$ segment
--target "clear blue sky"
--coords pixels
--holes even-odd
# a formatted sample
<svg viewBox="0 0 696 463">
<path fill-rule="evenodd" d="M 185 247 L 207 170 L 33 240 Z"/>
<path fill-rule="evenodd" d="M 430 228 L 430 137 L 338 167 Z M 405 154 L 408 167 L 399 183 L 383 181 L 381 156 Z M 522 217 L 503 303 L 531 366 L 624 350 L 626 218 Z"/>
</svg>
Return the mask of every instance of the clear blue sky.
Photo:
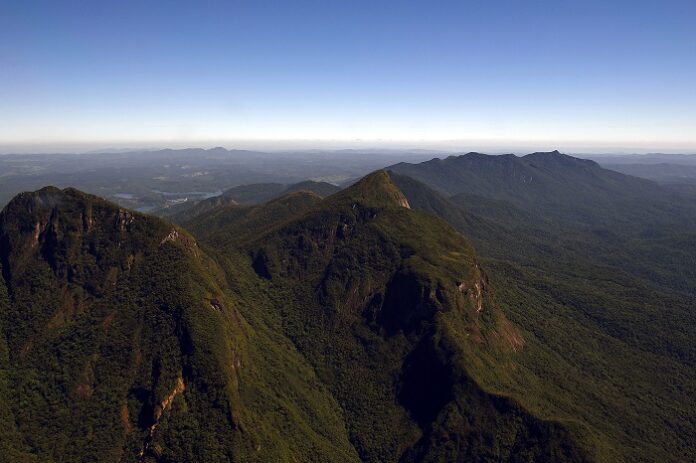
<svg viewBox="0 0 696 463">
<path fill-rule="evenodd" d="M 443 1 L 223 1 L 62 1 L 0 0 L 0 146 L 81 143 L 103 146 L 152 142 L 161 145 L 224 143 L 229 147 L 242 140 L 350 140 L 408 142 L 425 146 L 443 140 L 474 144 L 609 148 L 634 147 L 696 150 L 696 0 L 598 1 L 583 0 Z"/>
</svg>

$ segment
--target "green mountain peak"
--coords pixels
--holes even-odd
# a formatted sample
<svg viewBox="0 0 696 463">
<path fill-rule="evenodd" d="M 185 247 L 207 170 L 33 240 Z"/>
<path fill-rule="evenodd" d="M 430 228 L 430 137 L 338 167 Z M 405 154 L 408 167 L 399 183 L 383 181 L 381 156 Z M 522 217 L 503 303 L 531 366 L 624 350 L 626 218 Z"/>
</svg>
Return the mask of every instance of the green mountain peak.
<svg viewBox="0 0 696 463">
<path fill-rule="evenodd" d="M 336 194 L 331 197 L 334 201 L 352 200 L 367 206 L 395 206 L 409 208 L 408 200 L 393 182 L 385 170 L 378 170 L 364 177 L 343 191 Z"/>
<path fill-rule="evenodd" d="M 316 182 L 247 186 L 232 190 L 249 201 L 243 205 L 227 197 L 199 202 L 182 217 L 181 226 L 123 208 L 73 189 L 46 188 L 17 196 L 0 214 L 0 450 L 13 461 L 265 462 L 322 461 L 332 462 L 529 461 L 623 461 L 651 453 L 668 462 L 672 447 L 675 461 L 690 454 L 687 431 L 677 429 L 680 418 L 691 419 L 693 407 L 671 401 L 660 377 L 675 377 L 675 387 L 689 388 L 694 349 L 688 334 L 690 267 L 667 283 L 681 293 L 660 292 L 662 264 L 653 255 L 644 261 L 659 264 L 645 271 L 623 253 L 617 228 L 589 232 L 594 244 L 577 224 L 622 223 L 650 210 L 657 220 L 662 199 L 652 184 L 603 170 L 593 164 L 554 152 L 526 156 L 470 154 L 374 172 L 344 190 Z M 674 433 L 660 435 L 659 424 L 665 422 Z M 635 297 L 616 289 L 629 286 Z"/>
</svg>

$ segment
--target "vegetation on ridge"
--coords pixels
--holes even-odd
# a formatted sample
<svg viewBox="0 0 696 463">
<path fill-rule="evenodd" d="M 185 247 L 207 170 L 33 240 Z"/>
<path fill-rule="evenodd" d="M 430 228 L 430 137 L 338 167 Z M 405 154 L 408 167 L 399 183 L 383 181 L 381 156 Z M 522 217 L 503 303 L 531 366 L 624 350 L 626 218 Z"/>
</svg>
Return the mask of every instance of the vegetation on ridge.
<svg viewBox="0 0 696 463">
<path fill-rule="evenodd" d="M 179 217 L 184 228 L 122 208 L 75 190 L 50 188 L 17 196 L 0 215 L 0 418 L 0 451 L 14 461 L 364 461 L 369 462 L 502 461 L 684 461 L 693 458 L 694 408 L 678 399 L 696 385 L 694 377 L 692 255 L 688 210 L 660 209 L 670 198 L 651 185 L 640 195 L 633 179 L 603 173 L 598 166 L 551 152 L 528 156 L 522 165 L 495 173 L 500 183 L 528 168 L 542 172 L 540 183 L 525 181 L 515 186 L 522 194 L 494 194 L 457 175 L 469 168 L 485 176 L 492 172 L 474 156 L 446 173 L 456 193 L 447 197 L 413 178 L 380 170 L 326 199 L 306 191 L 293 192 L 256 206 L 223 201 Z M 576 196 L 542 197 L 565 182 Z M 676 219 L 686 228 L 672 236 L 659 227 Z M 598 191 L 629 192 L 600 202 Z M 683 250 L 678 255 L 660 256 L 662 248 Z M 619 227 L 632 219 L 635 227 L 624 234 Z M 471 239 L 481 257 L 477 257 L 460 230 Z M 596 211 L 584 207 L 589 200 L 598 201 Z M 640 213 L 641 208 L 657 220 L 648 222 Z M 620 204 L 626 211 L 606 218 Z"/>
<path fill-rule="evenodd" d="M 321 461 L 344 461 L 355 453 L 345 437 L 337 405 L 318 383 L 308 365 L 284 343 L 249 328 L 239 311 L 219 267 L 199 249 L 196 242 L 184 231 L 158 219 L 126 211 L 97 198 L 71 190 L 47 189 L 17 197 L 3 212 L 0 220 L 5 288 L 9 289 L 9 304 L 3 305 L 3 341 L 7 338 L 7 362 L 2 361 L 2 377 L 11 385 L 1 399 L 10 403 L 8 422 L 15 422 L 21 439 L 4 432 L 1 443 L 19 455 L 55 462 L 87 459 L 110 461 L 290 461 L 310 455 Z M 284 395 L 276 382 L 284 379 L 295 387 Z M 255 363 L 269 352 L 274 352 L 273 363 Z"/>
<path fill-rule="evenodd" d="M 686 461 L 694 458 L 696 407 L 683 401 L 683 391 L 695 388 L 693 335 L 696 331 L 692 315 L 696 300 L 692 277 L 696 253 L 685 238 L 695 231 L 689 203 L 681 203 L 649 181 L 642 195 L 632 187 L 636 179 L 612 173 L 606 177 L 613 179 L 603 189 L 613 188 L 614 196 L 589 198 L 583 194 L 582 176 L 591 175 L 596 183 L 606 175 L 599 166 L 580 164 L 583 174 L 571 172 L 577 167 L 574 162 L 558 166 L 554 159 L 568 157 L 550 152 L 534 160 L 540 170 L 563 169 L 562 178 L 577 178 L 566 185 L 576 196 L 573 203 L 550 195 L 545 199 L 566 206 L 561 216 L 556 206 L 520 199 L 513 201 L 485 197 L 462 176 L 457 188 L 461 192 L 447 199 L 423 183 L 395 173 L 390 174 L 414 208 L 424 210 L 444 218 L 472 240 L 496 290 L 497 301 L 511 320 L 523 330 L 527 348 L 517 357 L 520 364 L 534 375 L 511 377 L 504 389 L 514 392 L 526 406 L 542 416 L 563 416 L 588 423 L 590 428 L 606 436 L 614 450 L 607 459 L 626 461 Z M 409 166 L 415 176 L 420 167 L 429 171 L 429 163 Z M 608 212 L 618 202 L 626 205 L 612 214 Z M 583 205 L 595 206 L 589 217 Z M 541 401 L 528 391 L 535 391 L 545 399 Z M 622 224 L 631 221 L 633 226 L 626 228 Z M 549 166 L 540 164 L 546 159 L 551 161 Z M 480 171 L 471 166 L 469 173 Z"/>
<path fill-rule="evenodd" d="M 485 278 L 466 240 L 445 223 L 424 214 L 408 210 L 404 198 L 384 172 L 376 172 L 350 188 L 327 199 L 290 221 L 281 217 L 256 239 L 240 241 L 231 224 L 228 233 L 224 227 L 211 236 L 203 233 L 217 249 L 226 249 L 224 266 L 229 275 L 251 263 L 258 281 L 277 309 L 264 315 L 286 334 L 309 361 L 343 407 L 350 438 L 363 461 L 433 461 L 471 458 L 522 461 L 542 458 L 573 461 L 584 460 L 583 454 L 562 424 L 538 420 L 511 400 L 483 391 L 470 373 L 474 362 L 484 369 L 498 362 L 508 363 L 524 341 L 489 299 Z M 210 230 L 206 215 L 195 219 L 200 230 Z M 257 311 L 250 307 L 245 315 L 251 320 Z"/>
</svg>

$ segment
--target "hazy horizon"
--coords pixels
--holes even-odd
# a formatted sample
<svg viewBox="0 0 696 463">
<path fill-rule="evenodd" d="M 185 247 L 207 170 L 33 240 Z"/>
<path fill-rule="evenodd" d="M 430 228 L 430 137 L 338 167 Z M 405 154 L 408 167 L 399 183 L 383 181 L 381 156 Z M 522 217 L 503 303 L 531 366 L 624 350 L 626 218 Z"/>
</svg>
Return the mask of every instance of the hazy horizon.
<svg viewBox="0 0 696 463">
<path fill-rule="evenodd" d="M 495 151 L 557 149 L 568 152 L 607 152 L 696 151 L 696 61 L 694 57 L 696 2 L 674 0 L 666 2 L 566 2 L 424 3 L 358 2 L 339 4 L 305 2 L 279 3 L 249 3 L 123 2 L 102 5 L 67 2 L 14 2 L 0 6 L 0 102 L 0 152 L 64 151 L 135 147 L 225 146 L 229 147 L 264 146 L 298 149 L 362 146 Z"/>
<path fill-rule="evenodd" d="M 82 154 L 120 152 L 152 151 L 168 149 L 178 150 L 185 149 L 208 149 L 220 147 L 230 150 L 245 150 L 275 152 L 298 151 L 334 151 L 347 150 L 408 152 L 409 151 L 424 151 L 436 153 L 444 153 L 483 152 L 489 154 L 501 154 L 505 153 L 524 154 L 534 152 L 558 150 L 566 154 L 577 155 L 678 154 L 696 154 L 696 146 L 666 144 L 662 145 L 636 146 L 618 144 L 612 145 L 596 145 L 585 143 L 556 143 L 552 142 L 526 143 L 496 143 L 476 141 L 469 142 L 452 140 L 434 141 L 362 140 L 237 140 L 231 141 L 219 140 L 203 141 L 196 142 L 188 141 L 154 142 L 150 141 L 90 143 L 54 143 L 0 144 L 0 155 L 21 154 Z"/>
</svg>

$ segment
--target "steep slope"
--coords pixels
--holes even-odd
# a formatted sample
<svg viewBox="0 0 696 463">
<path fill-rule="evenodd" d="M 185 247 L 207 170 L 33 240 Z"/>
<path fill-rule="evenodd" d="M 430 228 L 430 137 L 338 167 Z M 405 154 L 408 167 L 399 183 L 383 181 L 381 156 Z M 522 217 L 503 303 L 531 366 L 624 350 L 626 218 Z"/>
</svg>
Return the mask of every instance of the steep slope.
<svg viewBox="0 0 696 463">
<path fill-rule="evenodd" d="M 412 178 L 379 171 L 327 198 L 301 190 L 258 205 L 218 204 L 183 222 L 196 236 L 163 220 L 134 213 L 78 191 L 50 188 L 16 197 L 0 215 L 0 426 L 0 450 L 14 461 L 318 461 L 325 462 L 546 461 L 691 461 L 696 407 L 682 398 L 696 387 L 692 293 L 638 275 L 637 269 L 610 266 L 595 257 L 599 251 L 618 257 L 614 234 L 593 245 L 555 212 L 539 213 L 523 201 L 469 194 L 447 198 Z M 455 228 L 469 235 L 482 256 L 479 260 L 469 243 Z"/>
<path fill-rule="evenodd" d="M 550 402 L 556 416 L 567 416 L 585 422 L 610 440 L 617 452 L 612 459 L 616 461 L 690 461 L 696 455 L 694 427 L 689 424 L 696 422 L 696 405 L 683 402 L 683 391 L 696 387 L 694 336 L 696 332 L 693 316 L 696 299 L 695 295 L 678 288 L 678 282 L 688 280 L 693 266 L 680 264 L 695 254 L 689 242 L 653 243 L 671 251 L 664 256 L 642 254 L 635 241 L 621 239 L 620 229 L 609 232 L 580 231 L 571 223 L 544 220 L 505 201 L 479 197 L 462 202 L 460 194 L 449 200 L 419 181 L 391 173 L 393 180 L 405 194 L 413 208 L 427 211 L 443 218 L 471 238 L 497 292 L 497 300 L 508 316 L 524 332 L 525 350 L 517 357 L 521 371 L 534 372 L 530 375 L 518 375 L 508 386 L 511 390 L 523 391 L 522 400 L 531 409 L 549 409 Z M 655 273 L 660 266 L 666 277 L 644 276 L 644 269 L 649 268 Z M 646 226 L 637 221 L 631 232 Z"/>
<path fill-rule="evenodd" d="M 4 315 L 10 311 L 10 300 L 5 286 L 0 284 L 0 312 L 3 316 L 0 319 L 0 341 L 0 428 L 2 432 L 0 436 L 0 453 L 6 461 L 23 462 L 34 462 L 38 461 L 34 456 L 30 454 L 24 443 L 22 435 L 17 427 L 11 406 L 12 402 L 11 395 L 12 385 L 9 352 L 5 335 L 7 322 Z"/>
<path fill-rule="evenodd" d="M 240 309 L 248 319 L 262 318 L 266 324 L 276 324 L 295 344 L 342 406 L 350 439 L 363 461 L 526 461 L 531 460 L 584 461 L 594 439 L 579 425 L 533 415 L 514 398 L 503 396 L 506 372 L 515 365 L 516 352 L 524 349 L 524 339 L 502 313 L 489 293 L 487 280 L 465 238 L 437 218 L 408 209 L 410 204 L 384 171 L 368 176 L 351 187 L 324 200 L 291 219 L 282 218 L 242 240 L 234 233 L 225 233 L 223 229 L 201 240 L 224 251 L 220 261 L 231 276 L 250 266 L 256 275 L 256 284 L 273 302 L 274 311 L 262 314 L 250 307 Z M 200 218 L 198 225 L 203 235 L 220 223 Z"/>
<path fill-rule="evenodd" d="M 680 195 L 655 183 L 604 169 L 594 162 L 575 158 L 556 152 L 531 154 L 520 158 L 512 155 L 490 156 L 475 153 L 417 164 L 399 164 L 392 167 L 393 171 L 421 181 L 478 216 L 508 228 L 534 229 L 547 239 L 567 242 L 563 246 L 572 248 L 591 247 L 586 253 L 592 254 L 604 265 L 629 268 L 637 277 L 656 281 L 675 290 L 696 294 L 696 269 L 693 265 L 696 252 L 689 244 L 696 235 L 696 204 L 687 195 Z"/>
<path fill-rule="evenodd" d="M 240 303 L 218 266 L 200 250 L 195 240 L 185 231 L 156 218 L 140 215 L 72 189 L 46 188 L 37 192 L 18 195 L 0 214 L 0 258 L 3 274 L 0 296 L 0 395 L 3 430 L 0 447 L 16 461 L 214 461 L 356 461 L 357 457 L 347 438 L 340 409 L 290 343 L 250 327 L 237 310 Z"/>
</svg>

